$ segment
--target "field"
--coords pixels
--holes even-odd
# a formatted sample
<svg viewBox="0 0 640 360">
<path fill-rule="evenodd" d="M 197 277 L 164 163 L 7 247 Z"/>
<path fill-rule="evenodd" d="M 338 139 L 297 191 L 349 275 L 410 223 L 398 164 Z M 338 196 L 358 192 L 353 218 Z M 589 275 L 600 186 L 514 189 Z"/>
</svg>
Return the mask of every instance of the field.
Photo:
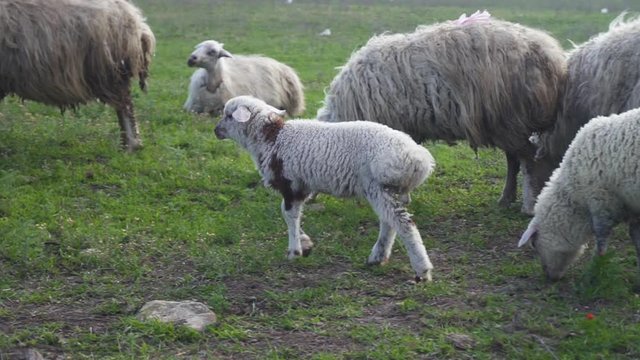
<svg viewBox="0 0 640 360">
<path fill-rule="evenodd" d="M 280 195 L 264 187 L 247 153 L 230 141 L 218 141 L 212 133 L 216 120 L 182 111 L 191 72 L 185 62 L 194 45 L 205 39 L 218 39 L 233 53 L 261 53 L 294 66 L 306 87 L 307 117 L 313 117 L 323 98 L 323 91 L 350 54 L 376 33 L 412 31 L 417 25 L 457 18 L 462 13 L 487 8 L 494 16 L 550 31 L 566 49 L 605 29 L 621 9 L 640 10 L 636 2 L 506 1 L 469 5 L 472 1 L 298 1 L 273 1 L 137 0 L 157 38 L 158 48 L 152 65 L 148 95 L 136 90 L 134 100 L 145 148 L 131 155 L 118 150 L 119 130 L 114 110 L 96 103 L 62 114 L 57 109 L 10 97 L 0 103 L 0 359 L 17 358 L 22 349 L 35 348 L 47 359 L 407 359 L 581 359 L 640 358 L 640 302 L 635 252 L 623 226 L 617 228 L 607 255 L 594 261 L 588 252 L 561 282 L 549 283 L 543 277 L 539 263 L 530 250 L 514 246 L 530 219 L 519 213 L 520 202 L 505 210 L 496 205 L 506 171 L 503 153 L 485 148 L 476 155 L 464 142 L 452 147 L 439 143 L 424 143 L 437 160 L 437 172 L 413 194 L 410 207 L 435 267 L 433 283 L 414 285 L 406 251 L 398 240 L 390 262 L 384 267 L 365 267 L 365 260 L 377 237 L 378 221 L 365 201 L 321 196 L 306 209 L 303 225 L 317 245 L 309 258 L 286 261 L 286 226 L 279 212 Z M 183 327 L 135 320 L 135 313 L 147 300 L 200 300 L 217 313 L 219 322 L 198 333 Z M 328 27 L 332 36 L 317 36 Z"/>
</svg>

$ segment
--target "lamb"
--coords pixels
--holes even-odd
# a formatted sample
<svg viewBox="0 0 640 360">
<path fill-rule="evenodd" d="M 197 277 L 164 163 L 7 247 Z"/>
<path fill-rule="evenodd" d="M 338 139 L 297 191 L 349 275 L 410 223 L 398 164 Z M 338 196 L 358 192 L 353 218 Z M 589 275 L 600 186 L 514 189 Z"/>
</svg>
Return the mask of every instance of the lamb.
<svg viewBox="0 0 640 360">
<path fill-rule="evenodd" d="M 155 47 L 155 37 L 137 7 L 125 0 L 99 0 L 89 1 L 67 0 L 0 0 L 0 100 L 6 96 L 14 94 L 22 98 L 57 106 L 63 111 L 96 99 L 114 107 L 119 121 L 123 146 L 129 151 L 134 151 L 142 146 L 130 91 L 131 78 L 138 77 L 140 89 L 145 90 L 150 63 Z"/>
<path fill-rule="evenodd" d="M 226 102 L 233 97 L 241 95 L 251 95 L 262 99 L 269 104 L 277 108 L 286 110 L 289 115 L 294 116 L 303 114 L 305 106 L 304 101 L 303 86 L 296 72 L 290 67 L 271 58 L 260 56 L 250 56 L 232 55 L 223 48 L 223 44 L 213 40 L 207 40 L 197 45 L 188 60 L 188 67 L 200 67 L 193 74 L 190 81 L 188 98 L 183 106 L 185 110 L 197 113 L 209 113 L 215 116 L 220 115 Z"/>
<path fill-rule="evenodd" d="M 618 223 L 624 221 L 629 222 L 629 232 L 638 253 L 638 262 L 640 266 L 640 107 L 621 114 L 595 118 L 586 124 L 577 134 L 563 158 L 559 168 L 554 171 L 549 181 L 542 191 L 535 206 L 535 215 L 519 241 L 518 246 L 531 242 L 541 259 L 544 271 L 549 279 L 556 280 L 562 277 L 571 263 L 583 253 L 586 243 L 593 239 L 595 235 L 597 253 L 601 255 L 605 252 L 607 239 L 612 229 Z"/>
<path fill-rule="evenodd" d="M 308 256 L 314 244 L 301 228 L 302 207 L 311 193 L 324 193 L 342 197 L 358 196 L 366 198 L 380 219 L 378 238 L 368 259 L 368 264 L 383 264 L 388 261 L 396 233 L 404 240 L 417 283 L 425 278 L 430 282 L 432 266 L 415 223 L 405 207 L 410 201 L 410 192 L 423 182 L 434 170 L 435 162 L 428 150 L 417 144 L 407 135 L 380 124 L 358 121 L 335 124 L 304 120 L 283 121 L 284 111 L 279 110 L 254 97 L 240 96 L 229 100 L 225 106 L 222 118 L 214 130 L 218 139 L 233 139 L 249 152 L 266 185 L 278 190 L 283 197 L 281 210 L 288 228 L 288 258 L 292 259 L 301 255 Z"/>
<path fill-rule="evenodd" d="M 562 159 L 562 157 L 578 130 L 591 119 L 598 116 L 623 112 L 640 106 L 640 17 L 625 20 L 624 12 L 610 23 L 610 30 L 593 37 L 588 41 L 569 52 L 567 61 L 568 73 L 564 96 L 561 102 L 558 119 L 554 126 L 535 138 L 538 149 L 536 157 L 537 161 L 542 164 L 537 170 L 546 170 L 535 176 L 546 181 Z"/>
<path fill-rule="evenodd" d="M 524 184 L 523 211 L 530 214 L 536 199 L 530 195 L 538 192 L 544 183 L 530 176 L 538 165 L 534 162 L 535 148 L 528 140 L 532 133 L 550 127 L 555 122 L 558 99 L 566 78 L 565 55 L 559 43 L 546 33 L 514 23 L 492 19 L 486 12 L 452 21 L 417 28 L 415 32 L 404 34 L 386 34 L 372 37 L 365 46 L 355 52 L 333 80 L 327 92 L 323 107 L 318 110 L 318 120 L 333 122 L 353 120 L 368 120 L 384 124 L 407 133 L 418 143 L 429 139 L 451 142 L 466 139 L 474 150 L 481 146 L 498 147 L 506 152 L 508 170 L 505 184 L 499 204 L 507 206 L 515 200 L 520 160 L 523 162 Z"/>
</svg>

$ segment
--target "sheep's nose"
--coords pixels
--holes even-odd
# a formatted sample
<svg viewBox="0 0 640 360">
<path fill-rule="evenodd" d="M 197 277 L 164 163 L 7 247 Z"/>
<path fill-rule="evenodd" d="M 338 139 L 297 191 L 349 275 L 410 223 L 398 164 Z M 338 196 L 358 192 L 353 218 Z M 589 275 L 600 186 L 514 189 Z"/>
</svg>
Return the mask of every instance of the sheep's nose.
<svg viewBox="0 0 640 360">
<path fill-rule="evenodd" d="M 223 130 L 218 126 L 216 126 L 214 130 L 214 133 L 218 139 L 224 139 L 225 137 L 224 130 Z"/>
<path fill-rule="evenodd" d="M 192 67 L 193 66 L 194 66 L 196 61 L 196 57 L 195 55 L 191 55 L 188 60 L 187 62 L 188 66 Z"/>
</svg>

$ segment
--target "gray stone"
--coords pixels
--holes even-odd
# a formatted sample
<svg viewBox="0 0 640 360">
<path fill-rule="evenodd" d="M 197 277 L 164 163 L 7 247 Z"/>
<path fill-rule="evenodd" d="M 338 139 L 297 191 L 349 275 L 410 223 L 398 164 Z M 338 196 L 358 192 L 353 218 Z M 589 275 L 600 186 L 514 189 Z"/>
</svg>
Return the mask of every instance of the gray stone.
<svg viewBox="0 0 640 360">
<path fill-rule="evenodd" d="M 184 325 L 192 328 L 198 331 L 202 331 L 208 325 L 216 322 L 216 315 L 205 305 L 201 303 L 192 301 L 181 301 L 183 302 L 155 300 L 147 303 L 142 307 L 138 313 L 137 318 L 142 321 L 154 319 L 164 322 L 170 322 L 179 325 Z"/>
</svg>

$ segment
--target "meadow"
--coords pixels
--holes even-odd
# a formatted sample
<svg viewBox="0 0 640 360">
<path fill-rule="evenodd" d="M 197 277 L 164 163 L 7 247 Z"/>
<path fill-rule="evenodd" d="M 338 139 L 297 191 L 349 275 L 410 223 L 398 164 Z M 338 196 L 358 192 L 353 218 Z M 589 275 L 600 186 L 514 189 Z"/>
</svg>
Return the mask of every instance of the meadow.
<svg viewBox="0 0 640 360">
<path fill-rule="evenodd" d="M 286 260 L 287 230 L 280 213 L 280 195 L 264 187 L 247 153 L 233 142 L 217 140 L 212 132 L 217 119 L 185 113 L 182 108 L 192 70 L 185 63 L 195 44 L 206 39 L 220 40 L 231 53 L 259 53 L 294 66 L 304 83 L 308 118 L 313 118 L 322 101 L 323 91 L 351 53 L 376 33 L 412 31 L 416 26 L 455 18 L 485 8 L 496 17 L 547 30 L 567 49 L 608 28 L 608 23 L 624 9 L 640 11 L 639 5 L 630 1 L 495 1 L 491 2 L 395 0 L 271 1 L 137 0 L 159 42 L 151 70 L 148 94 L 134 91 L 134 101 L 145 147 L 132 155 L 119 150 L 119 127 L 112 109 L 96 103 L 60 114 L 58 109 L 10 97 L 0 103 L 0 359 L 14 358 L 21 348 L 35 348 L 47 359 L 449 359 L 640 359 L 640 303 L 636 254 L 623 226 L 616 229 L 607 256 L 594 260 L 588 252 L 559 283 L 547 282 L 532 251 L 515 247 L 530 218 L 519 212 L 520 202 L 507 209 L 496 206 L 506 170 L 502 152 L 483 148 L 476 154 L 463 142 L 455 146 L 434 142 L 424 143 L 437 160 L 437 172 L 413 194 L 410 208 L 435 268 L 433 282 L 415 285 L 403 243 L 397 241 L 390 262 L 384 267 L 367 267 L 364 262 L 377 237 L 378 220 L 365 201 L 321 196 L 305 210 L 304 227 L 316 244 L 312 256 L 292 261 Z M 135 313 L 147 300 L 200 300 L 217 313 L 219 321 L 201 333 L 179 326 L 136 320 Z M 332 36 L 317 35 L 330 27 Z"/>
</svg>

